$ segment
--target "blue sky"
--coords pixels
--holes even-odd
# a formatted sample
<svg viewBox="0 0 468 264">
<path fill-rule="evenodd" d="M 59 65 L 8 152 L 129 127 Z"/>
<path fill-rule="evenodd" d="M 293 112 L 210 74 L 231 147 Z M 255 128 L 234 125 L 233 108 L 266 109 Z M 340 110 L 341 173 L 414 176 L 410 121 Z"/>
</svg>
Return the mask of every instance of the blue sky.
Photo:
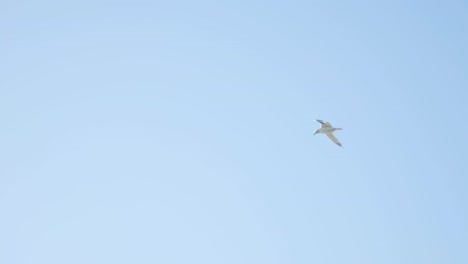
<svg viewBox="0 0 468 264">
<path fill-rule="evenodd" d="M 468 5 L 462 1 L 347 1 L 343 3 L 320 1 L 7 1 L 0 2 L 0 117 L 3 123 L 0 132 L 0 263 L 20 264 L 91 263 L 383 263 L 468 263 L 467 163 L 468 69 Z M 317 117 L 345 130 L 335 133 L 344 146 L 342 150 L 322 135 L 313 136 Z"/>
</svg>

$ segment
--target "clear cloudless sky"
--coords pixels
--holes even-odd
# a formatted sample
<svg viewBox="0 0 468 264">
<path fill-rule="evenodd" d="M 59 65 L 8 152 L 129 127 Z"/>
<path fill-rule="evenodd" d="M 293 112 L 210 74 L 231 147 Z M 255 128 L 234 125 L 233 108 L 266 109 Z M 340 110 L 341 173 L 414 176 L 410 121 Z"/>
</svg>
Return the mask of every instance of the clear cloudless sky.
<svg viewBox="0 0 468 264">
<path fill-rule="evenodd" d="M 466 1 L 216 1 L 212 0 L 148 1 L 62 1 L 2 0 L 0 6 L 0 264 L 191 263 L 210 264 L 269 263 L 391 264 L 468 263 L 468 52 L 468 5 Z M 323 119 L 344 130 L 335 133 L 344 145 L 341 149 L 323 135 L 312 135 L 319 126 L 313 119 Z"/>
</svg>

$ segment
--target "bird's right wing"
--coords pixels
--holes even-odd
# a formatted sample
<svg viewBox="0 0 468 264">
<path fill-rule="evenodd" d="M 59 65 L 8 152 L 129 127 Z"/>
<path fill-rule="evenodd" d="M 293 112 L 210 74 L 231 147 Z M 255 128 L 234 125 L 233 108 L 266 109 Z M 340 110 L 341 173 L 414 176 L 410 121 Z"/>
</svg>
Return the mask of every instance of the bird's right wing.
<svg viewBox="0 0 468 264">
<path fill-rule="evenodd" d="M 331 127 L 331 124 L 329 122 L 321 120 L 316 119 L 316 121 L 320 123 L 322 128 L 325 127 Z"/>
<path fill-rule="evenodd" d="M 333 134 L 332 132 L 330 133 L 326 133 L 327 136 L 335 143 L 339 146 L 342 147 L 342 145 L 339 141 Z"/>
</svg>

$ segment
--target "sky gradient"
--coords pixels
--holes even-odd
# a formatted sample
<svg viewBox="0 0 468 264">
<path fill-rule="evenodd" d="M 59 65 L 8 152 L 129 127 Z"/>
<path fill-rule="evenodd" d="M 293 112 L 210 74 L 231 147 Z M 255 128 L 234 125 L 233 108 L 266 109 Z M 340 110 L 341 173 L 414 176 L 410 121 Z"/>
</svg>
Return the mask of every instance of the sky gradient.
<svg viewBox="0 0 468 264">
<path fill-rule="evenodd" d="M 213 264 L 266 263 L 395 264 L 468 263 L 468 123 L 468 4 L 463 1 L 298 1 L 20 1 L 7 0 L 0 3 L 0 118 L 2 122 L 0 133 L 0 264 L 187 263 Z M 324 135 L 312 135 L 319 126 L 313 119 L 322 119 L 344 129 L 335 133 L 344 146 L 340 149 Z"/>
</svg>

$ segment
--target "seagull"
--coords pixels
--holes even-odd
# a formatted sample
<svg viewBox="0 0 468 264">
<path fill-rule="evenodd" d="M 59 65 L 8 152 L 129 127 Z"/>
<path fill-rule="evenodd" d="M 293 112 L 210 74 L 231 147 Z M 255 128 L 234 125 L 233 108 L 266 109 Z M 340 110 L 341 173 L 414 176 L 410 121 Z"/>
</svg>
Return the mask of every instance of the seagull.
<svg viewBox="0 0 468 264">
<path fill-rule="evenodd" d="M 334 128 L 329 122 L 321 120 L 316 119 L 315 121 L 316 121 L 321 124 L 321 127 L 315 131 L 314 135 L 320 133 L 327 135 L 334 143 L 341 147 L 342 147 L 342 145 L 339 141 L 334 135 L 333 132 L 337 130 L 342 130 L 342 128 Z"/>
</svg>

